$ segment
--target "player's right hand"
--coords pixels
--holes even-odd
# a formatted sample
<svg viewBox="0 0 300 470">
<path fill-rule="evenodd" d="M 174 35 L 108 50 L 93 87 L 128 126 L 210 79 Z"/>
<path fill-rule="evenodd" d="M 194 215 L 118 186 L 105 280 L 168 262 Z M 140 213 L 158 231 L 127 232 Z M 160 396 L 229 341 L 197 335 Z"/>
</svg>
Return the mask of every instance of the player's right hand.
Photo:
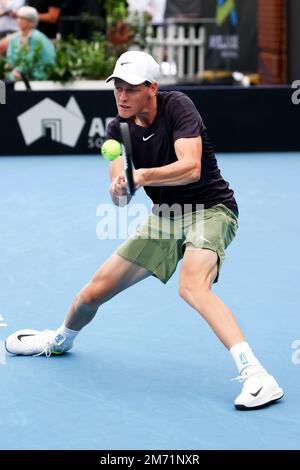
<svg viewBox="0 0 300 470">
<path fill-rule="evenodd" d="M 122 174 L 120 174 L 113 180 L 110 186 L 110 192 L 112 196 L 124 196 L 128 194 L 128 190 L 127 185 L 125 178 L 126 177 Z"/>
</svg>

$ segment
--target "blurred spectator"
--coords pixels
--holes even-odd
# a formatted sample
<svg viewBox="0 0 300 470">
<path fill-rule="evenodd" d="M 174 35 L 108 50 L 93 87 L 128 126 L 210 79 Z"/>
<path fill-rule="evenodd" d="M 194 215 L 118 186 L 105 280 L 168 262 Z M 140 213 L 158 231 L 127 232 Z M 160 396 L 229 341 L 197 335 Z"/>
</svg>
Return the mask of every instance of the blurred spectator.
<svg viewBox="0 0 300 470">
<path fill-rule="evenodd" d="M 0 38 L 4 37 L 8 34 L 17 31 L 18 27 L 16 19 L 16 11 L 24 5 L 24 0 L 0 0 Z"/>
<path fill-rule="evenodd" d="M 104 0 L 83 0 L 83 4 L 82 11 L 87 12 L 88 12 L 92 15 L 97 16 L 105 16 L 106 13 L 105 4 Z"/>
<path fill-rule="evenodd" d="M 152 22 L 155 23 L 162 23 L 164 20 L 166 5 L 166 0 L 150 0 L 150 4 L 152 11 Z"/>
<path fill-rule="evenodd" d="M 29 6 L 36 8 L 39 14 L 39 22 L 38 29 L 42 32 L 47 36 L 52 39 L 56 38 L 58 27 L 58 23 L 61 12 L 62 0 L 27 0 L 26 3 Z M 78 0 L 74 0 L 75 4 Z"/>
<path fill-rule="evenodd" d="M 71 34 L 78 38 L 81 38 L 81 34 L 80 32 L 81 26 L 79 21 L 74 20 L 74 17 L 78 16 L 79 17 L 81 13 L 82 9 L 85 4 L 85 0 L 63 0 L 61 7 L 61 17 L 59 26 L 58 30 L 62 37 L 66 37 Z"/>
<path fill-rule="evenodd" d="M 175 18 L 179 19 L 188 18 L 199 18 L 201 13 L 201 0 L 167 0 L 165 14 L 165 18 Z"/>
<path fill-rule="evenodd" d="M 52 43 L 46 35 L 36 29 L 38 21 L 38 13 L 36 9 L 28 6 L 23 6 L 17 12 L 17 22 L 19 27 L 19 31 L 11 36 L 8 45 L 6 63 L 6 67 L 9 71 L 6 78 L 11 81 L 22 80 L 24 76 L 28 79 L 42 80 L 47 78 L 47 71 L 49 66 L 55 64 L 55 49 Z"/>
<path fill-rule="evenodd" d="M 106 11 L 104 7 L 104 1 L 86 0 L 62 0 L 61 5 L 61 15 L 62 17 L 59 26 L 59 32 L 63 38 L 71 34 L 76 37 L 81 39 L 86 38 L 91 38 L 94 31 L 106 33 Z M 73 17 L 79 17 L 76 19 Z"/>
<path fill-rule="evenodd" d="M 152 16 L 152 10 L 150 6 L 150 0 L 127 0 L 129 14 L 136 13 L 147 13 Z"/>
<path fill-rule="evenodd" d="M 81 12 L 83 7 L 86 5 L 87 1 L 85 0 L 62 0 L 61 4 L 62 12 L 62 13 L 66 15 L 70 15 L 77 14 Z"/>
<path fill-rule="evenodd" d="M 146 13 L 150 16 L 153 23 L 160 23 L 164 21 L 164 16 L 166 5 L 166 0 L 127 0 L 129 14 L 136 13 L 141 14 Z"/>
</svg>

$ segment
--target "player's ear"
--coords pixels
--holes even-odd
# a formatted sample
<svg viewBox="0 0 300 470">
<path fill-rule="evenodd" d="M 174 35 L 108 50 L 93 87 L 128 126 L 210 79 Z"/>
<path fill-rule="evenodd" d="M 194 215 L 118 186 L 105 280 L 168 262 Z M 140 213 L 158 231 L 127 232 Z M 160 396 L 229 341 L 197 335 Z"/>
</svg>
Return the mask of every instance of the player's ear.
<svg viewBox="0 0 300 470">
<path fill-rule="evenodd" d="M 155 81 L 154 81 L 150 84 L 150 88 L 151 96 L 155 96 L 157 95 L 158 87 L 158 83 Z"/>
</svg>

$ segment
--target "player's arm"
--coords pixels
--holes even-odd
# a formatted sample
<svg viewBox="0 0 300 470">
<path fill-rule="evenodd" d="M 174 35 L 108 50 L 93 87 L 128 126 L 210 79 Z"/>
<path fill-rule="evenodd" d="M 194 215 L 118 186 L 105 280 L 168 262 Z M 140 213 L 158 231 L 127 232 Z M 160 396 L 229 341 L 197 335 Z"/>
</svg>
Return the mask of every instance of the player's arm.
<svg viewBox="0 0 300 470">
<path fill-rule="evenodd" d="M 110 185 L 109 189 L 110 195 L 114 204 L 122 207 L 129 203 L 131 196 L 127 194 L 126 189 L 126 185 L 124 173 L 124 168 L 122 156 L 121 156 L 111 161 L 109 166 L 110 180 Z"/>
<path fill-rule="evenodd" d="M 137 188 L 141 186 L 170 186 L 185 185 L 199 180 L 201 175 L 202 140 L 200 136 L 199 137 L 187 138 L 180 138 L 174 142 L 175 152 L 178 160 L 171 164 L 166 165 L 162 167 L 144 168 L 136 170 L 134 176 Z"/>
</svg>

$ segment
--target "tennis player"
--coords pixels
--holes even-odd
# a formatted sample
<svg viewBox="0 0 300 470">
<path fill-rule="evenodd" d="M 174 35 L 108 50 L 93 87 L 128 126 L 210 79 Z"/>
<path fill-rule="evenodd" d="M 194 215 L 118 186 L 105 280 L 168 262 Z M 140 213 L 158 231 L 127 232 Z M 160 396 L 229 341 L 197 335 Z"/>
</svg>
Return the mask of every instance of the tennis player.
<svg viewBox="0 0 300 470">
<path fill-rule="evenodd" d="M 237 409 L 254 409 L 271 403 L 283 397 L 283 391 L 273 377 L 263 367 L 252 351 L 228 306 L 212 292 L 212 283 L 217 282 L 227 247 L 234 238 L 238 225 L 238 207 L 229 185 L 221 176 L 207 130 L 194 104 L 185 94 L 178 92 L 158 92 L 159 66 L 150 54 L 138 51 L 125 52 L 117 61 L 113 73 L 106 81 L 114 80 L 114 92 L 119 115 L 108 126 L 108 138 L 120 140 L 119 123 L 124 120 L 129 123 L 133 149 L 134 177 L 136 189 L 142 187 L 153 202 L 152 213 L 130 238 L 124 242 L 100 268 L 75 298 L 62 326 L 53 331 L 20 330 L 7 338 L 6 345 L 8 353 L 25 355 L 60 354 L 70 349 L 79 331 L 93 319 L 99 307 L 120 292 L 152 274 L 165 284 L 175 271 L 178 262 L 182 259 L 179 288 L 180 296 L 203 317 L 231 354 L 239 373 L 238 379 L 243 383 L 242 391 L 234 402 Z M 110 163 L 110 192 L 113 202 L 119 205 L 129 203 L 121 156 Z"/>
</svg>

